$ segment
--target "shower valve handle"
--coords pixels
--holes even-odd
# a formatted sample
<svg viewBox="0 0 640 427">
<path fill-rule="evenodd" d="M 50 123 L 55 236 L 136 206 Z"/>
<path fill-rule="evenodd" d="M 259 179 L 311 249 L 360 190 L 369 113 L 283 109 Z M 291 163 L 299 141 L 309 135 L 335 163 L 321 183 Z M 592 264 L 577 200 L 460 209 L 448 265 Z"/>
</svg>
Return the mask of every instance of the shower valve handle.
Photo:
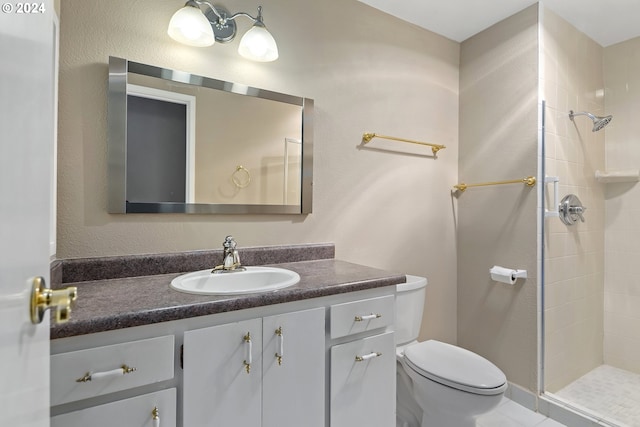
<svg viewBox="0 0 640 427">
<path fill-rule="evenodd" d="M 568 210 L 569 214 L 573 214 L 578 216 L 580 218 L 581 222 L 585 222 L 584 218 L 583 213 L 586 209 L 585 207 L 581 206 L 569 206 Z"/>
<path fill-rule="evenodd" d="M 585 222 L 585 219 L 583 215 L 586 209 L 582 204 L 578 197 L 573 194 L 569 194 L 563 198 L 559 205 L 558 210 L 561 221 L 565 224 L 569 226 L 574 225 L 580 219 L 581 222 Z"/>
</svg>

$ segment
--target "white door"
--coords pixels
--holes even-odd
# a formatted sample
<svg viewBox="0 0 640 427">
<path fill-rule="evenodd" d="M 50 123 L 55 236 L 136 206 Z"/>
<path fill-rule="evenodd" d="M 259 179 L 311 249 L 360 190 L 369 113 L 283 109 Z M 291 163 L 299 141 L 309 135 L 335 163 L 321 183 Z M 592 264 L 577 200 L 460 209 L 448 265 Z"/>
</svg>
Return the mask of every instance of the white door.
<svg viewBox="0 0 640 427">
<path fill-rule="evenodd" d="M 33 325 L 30 320 L 29 309 L 31 277 L 42 276 L 49 281 L 49 234 L 50 190 L 54 129 L 54 14 L 52 0 L 45 0 L 39 10 L 33 10 L 31 5 L 10 1 L 2 4 L 0 14 L 0 367 L 0 403 L 0 426 L 45 427 L 49 425 L 49 316 L 39 325 Z"/>
</svg>

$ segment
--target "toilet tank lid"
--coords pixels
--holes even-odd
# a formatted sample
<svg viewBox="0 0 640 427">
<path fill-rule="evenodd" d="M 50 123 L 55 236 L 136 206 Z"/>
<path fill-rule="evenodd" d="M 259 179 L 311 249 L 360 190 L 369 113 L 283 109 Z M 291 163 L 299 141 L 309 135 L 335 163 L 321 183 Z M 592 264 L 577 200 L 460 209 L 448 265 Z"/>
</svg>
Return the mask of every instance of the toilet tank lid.
<svg viewBox="0 0 640 427">
<path fill-rule="evenodd" d="M 426 286 L 428 282 L 427 278 L 423 277 L 410 275 L 406 275 L 406 283 L 401 283 L 396 286 L 396 290 L 399 292 L 405 291 L 409 291 L 422 288 Z"/>
<path fill-rule="evenodd" d="M 405 357 L 427 377 L 434 377 L 443 379 L 448 383 L 453 383 L 476 389 L 495 389 L 502 386 L 506 383 L 506 376 L 500 369 L 488 360 L 477 354 L 462 348 L 434 340 L 430 340 L 405 347 Z"/>
</svg>

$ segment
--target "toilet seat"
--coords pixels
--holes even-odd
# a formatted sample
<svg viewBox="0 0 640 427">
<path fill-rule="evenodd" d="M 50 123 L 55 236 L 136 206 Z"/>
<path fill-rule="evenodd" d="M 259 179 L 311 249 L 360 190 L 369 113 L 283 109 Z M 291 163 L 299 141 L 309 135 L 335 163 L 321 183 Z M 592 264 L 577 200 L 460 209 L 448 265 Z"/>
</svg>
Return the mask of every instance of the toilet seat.
<svg viewBox="0 0 640 427">
<path fill-rule="evenodd" d="M 409 367 L 421 376 L 452 388 L 480 395 L 494 395 L 503 393 L 507 386 L 506 377 L 502 371 L 488 360 L 474 353 L 459 347 L 433 340 L 423 342 L 407 346 L 404 350 L 404 360 Z"/>
</svg>

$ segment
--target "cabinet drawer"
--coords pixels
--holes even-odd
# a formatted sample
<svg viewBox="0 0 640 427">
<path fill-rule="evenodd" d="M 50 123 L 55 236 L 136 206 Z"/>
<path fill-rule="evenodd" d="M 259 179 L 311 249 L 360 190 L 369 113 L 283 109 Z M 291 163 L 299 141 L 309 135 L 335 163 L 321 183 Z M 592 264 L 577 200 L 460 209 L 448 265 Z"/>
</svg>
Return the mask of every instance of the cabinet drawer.
<svg viewBox="0 0 640 427">
<path fill-rule="evenodd" d="M 170 389 L 134 397 L 73 412 L 56 416 L 51 418 L 51 427 L 111 427 L 115 426 L 132 427 L 176 427 L 176 388 Z M 154 425 L 153 415 L 154 407 L 158 410 L 158 419 Z"/>
<path fill-rule="evenodd" d="M 372 330 L 388 326 L 393 324 L 394 316 L 395 298 L 392 294 L 388 296 L 380 297 L 340 304 L 332 305 L 330 311 L 330 327 L 332 339 Z"/>
<path fill-rule="evenodd" d="M 51 357 L 51 402 L 52 406 L 157 382 L 173 378 L 174 374 L 174 338 L 173 335 L 124 343 L 53 355 Z M 123 374 L 122 366 L 134 368 L 132 372 Z M 77 381 L 85 377 L 91 375 L 91 380 L 83 381 Z"/>
<path fill-rule="evenodd" d="M 333 346 L 331 350 L 331 364 L 330 407 L 331 427 L 374 426 L 395 426 L 396 378 L 396 362 L 394 332 L 387 332 L 347 343 Z"/>
</svg>

